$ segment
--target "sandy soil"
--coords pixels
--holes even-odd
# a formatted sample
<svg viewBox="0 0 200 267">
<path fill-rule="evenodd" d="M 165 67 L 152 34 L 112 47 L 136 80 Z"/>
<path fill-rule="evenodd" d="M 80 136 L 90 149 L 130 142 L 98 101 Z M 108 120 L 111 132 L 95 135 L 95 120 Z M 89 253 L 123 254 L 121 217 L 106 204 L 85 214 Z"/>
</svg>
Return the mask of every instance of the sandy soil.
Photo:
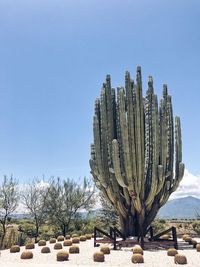
<svg viewBox="0 0 200 267">
<path fill-rule="evenodd" d="M 79 244 L 80 248 L 80 254 L 70 254 L 68 262 L 57 262 L 56 257 L 57 251 L 53 249 L 54 244 L 47 244 L 51 249 L 51 254 L 44 254 L 40 253 L 41 249 L 36 243 L 35 249 L 32 251 L 34 255 L 33 259 L 27 260 L 21 260 L 20 257 L 21 253 L 26 248 L 22 247 L 19 253 L 11 253 L 7 250 L 1 251 L 0 262 L 0 267 L 40 267 L 56 267 L 64 265 L 70 267 L 81 266 L 85 267 L 94 266 L 120 266 L 127 267 L 131 266 L 152 267 L 169 267 L 178 266 L 174 262 L 174 258 L 167 256 L 166 250 L 152 251 L 144 251 L 144 264 L 133 264 L 131 261 L 132 251 L 131 253 L 131 248 L 125 248 L 117 251 L 111 250 L 111 255 L 105 255 L 105 263 L 97 263 L 93 262 L 93 254 L 95 251 L 99 251 L 99 247 L 95 248 L 93 246 L 93 240 L 87 240 L 86 242 L 82 242 Z M 187 258 L 188 262 L 187 267 L 200 267 L 200 252 L 198 252 L 194 249 L 188 247 L 179 250 L 179 253 L 184 254 Z M 68 246 L 63 248 L 68 251 Z M 196 240 L 199 242 L 200 240 Z"/>
</svg>

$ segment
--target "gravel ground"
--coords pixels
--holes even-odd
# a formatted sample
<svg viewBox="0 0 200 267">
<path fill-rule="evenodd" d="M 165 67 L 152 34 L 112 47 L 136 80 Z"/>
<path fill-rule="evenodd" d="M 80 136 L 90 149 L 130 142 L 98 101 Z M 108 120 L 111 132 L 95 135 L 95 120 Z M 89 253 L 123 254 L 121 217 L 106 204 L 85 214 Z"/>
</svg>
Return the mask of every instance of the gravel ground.
<svg viewBox="0 0 200 267">
<path fill-rule="evenodd" d="M 82 242 L 79 244 L 80 248 L 80 254 L 70 254 L 68 262 L 57 262 L 56 257 L 57 251 L 53 249 L 54 244 L 47 244 L 51 250 L 51 254 L 43 254 L 40 252 L 41 248 L 36 244 L 35 248 L 32 251 L 34 255 L 33 259 L 25 260 L 21 260 L 20 257 L 21 253 L 26 248 L 22 247 L 20 253 L 10 253 L 9 250 L 5 250 L 1 251 L 0 262 L 0 267 L 40 267 L 58 267 L 58 265 L 63 265 L 71 267 L 80 266 L 86 267 L 93 266 L 121 266 L 125 267 L 133 266 L 131 259 L 132 253 L 130 248 L 122 249 L 117 251 L 111 250 L 111 255 L 105 255 L 105 263 L 97 263 L 93 262 L 93 254 L 95 251 L 99 251 L 99 247 L 95 248 L 93 246 L 93 240 L 87 240 L 86 242 Z M 174 258 L 167 256 L 166 250 L 159 250 L 155 251 L 144 251 L 144 264 L 134 264 L 134 266 L 149 267 L 169 267 L 178 266 L 174 262 Z M 198 252 L 194 249 L 185 247 L 187 248 L 178 250 L 180 254 L 184 254 L 187 258 L 188 262 L 187 267 L 200 267 L 200 252 Z M 63 248 L 68 251 L 68 246 Z"/>
</svg>

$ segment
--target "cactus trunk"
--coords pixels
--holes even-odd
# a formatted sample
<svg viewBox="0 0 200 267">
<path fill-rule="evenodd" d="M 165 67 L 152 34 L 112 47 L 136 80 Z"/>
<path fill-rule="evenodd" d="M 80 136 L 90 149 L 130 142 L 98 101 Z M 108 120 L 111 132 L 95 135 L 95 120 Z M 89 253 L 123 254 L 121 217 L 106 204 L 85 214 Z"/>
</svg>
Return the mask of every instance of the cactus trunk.
<svg viewBox="0 0 200 267">
<path fill-rule="evenodd" d="M 96 99 L 93 128 L 94 136 L 94 142 L 91 146 L 91 161 L 90 159 L 91 172 L 97 187 L 102 191 L 105 197 L 114 207 L 118 213 L 123 231 L 126 236 L 143 236 L 156 215 L 161 206 L 165 204 L 171 193 L 176 190 L 184 174 L 184 165 L 182 162 L 182 147 L 180 118 L 176 116 L 174 124 L 171 96 L 168 93 L 166 84 L 163 87 L 163 95 L 159 106 L 157 98 L 154 92 L 152 76 L 150 76 L 148 82 L 148 90 L 143 98 L 141 68 L 137 67 L 136 83 L 131 79 L 129 71 L 125 75 L 125 88 L 121 87 L 117 88 L 117 95 L 111 85 L 111 79 L 107 74 L 106 81 L 103 85 L 100 98 Z"/>
</svg>

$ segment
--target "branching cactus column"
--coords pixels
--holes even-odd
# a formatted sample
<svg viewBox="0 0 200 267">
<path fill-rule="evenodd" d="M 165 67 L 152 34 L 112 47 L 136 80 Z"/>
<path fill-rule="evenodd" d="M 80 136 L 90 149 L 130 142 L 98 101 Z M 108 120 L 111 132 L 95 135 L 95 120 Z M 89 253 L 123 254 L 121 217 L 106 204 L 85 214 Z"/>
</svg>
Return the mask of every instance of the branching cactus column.
<svg viewBox="0 0 200 267">
<path fill-rule="evenodd" d="M 180 118 L 176 116 L 174 124 L 171 96 L 168 94 L 167 85 L 163 85 L 163 96 L 158 107 L 157 95 L 154 92 L 152 76 L 148 80 L 148 87 L 145 98 L 143 97 L 142 86 L 141 68 L 137 67 L 136 83 L 131 79 L 129 71 L 125 75 L 125 88 L 121 87 L 117 88 L 117 96 L 115 90 L 111 86 L 111 80 L 108 74 L 102 88 L 100 98 L 97 98 L 95 104 L 95 111 L 93 124 L 94 142 L 91 146 L 91 161 L 90 159 L 91 172 L 97 187 L 102 191 L 106 199 L 114 206 L 120 217 L 122 231 L 127 236 L 133 235 L 143 238 L 149 225 L 151 224 L 161 206 L 165 204 L 171 193 L 176 190 L 184 174 L 184 165 L 182 162 L 182 147 Z"/>
</svg>

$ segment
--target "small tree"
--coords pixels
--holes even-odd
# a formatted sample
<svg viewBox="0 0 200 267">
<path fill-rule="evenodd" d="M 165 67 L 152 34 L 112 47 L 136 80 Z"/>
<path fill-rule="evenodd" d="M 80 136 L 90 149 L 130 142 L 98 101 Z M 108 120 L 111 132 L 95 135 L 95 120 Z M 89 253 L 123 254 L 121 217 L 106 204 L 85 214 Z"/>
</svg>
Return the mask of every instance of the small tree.
<svg viewBox="0 0 200 267">
<path fill-rule="evenodd" d="M 91 186 L 90 182 L 86 179 L 84 179 L 83 186 L 77 183 L 70 179 L 62 180 L 58 178 L 57 180 L 53 179 L 52 180 L 48 189 L 46 201 L 45 203 L 46 211 L 49 221 L 53 224 L 58 225 L 62 232 L 65 237 L 67 231 L 69 231 L 69 227 L 73 220 L 75 220 L 77 214 L 82 208 L 87 210 L 91 208 L 94 204 L 94 187 Z"/>
<path fill-rule="evenodd" d="M 0 245 L 1 249 L 3 247 L 4 239 L 5 238 L 7 225 L 9 221 L 9 217 L 16 209 L 18 205 L 18 199 L 19 201 L 18 194 L 17 181 L 11 176 L 12 177 L 8 179 L 7 176 L 4 176 L 4 179 L 1 185 L 0 186 L 0 223 L 2 226 L 2 235 Z"/>
<path fill-rule="evenodd" d="M 112 222 L 113 226 L 116 226 L 119 222 L 119 217 L 116 211 L 110 202 L 103 196 L 102 192 L 99 192 L 99 195 L 102 208 L 100 212 L 100 218 L 104 225 L 104 227 L 109 227 L 111 222 Z"/>
<path fill-rule="evenodd" d="M 22 192 L 22 197 L 23 203 L 25 207 L 26 208 L 33 219 L 35 226 L 35 231 L 34 235 L 36 239 L 39 235 L 39 230 L 41 225 L 44 221 L 45 215 L 45 199 L 47 195 L 47 185 L 41 183 L 40 181 L 34 180 L 33 182 L 28 185 L 26 189 Z"/>
</svg>

